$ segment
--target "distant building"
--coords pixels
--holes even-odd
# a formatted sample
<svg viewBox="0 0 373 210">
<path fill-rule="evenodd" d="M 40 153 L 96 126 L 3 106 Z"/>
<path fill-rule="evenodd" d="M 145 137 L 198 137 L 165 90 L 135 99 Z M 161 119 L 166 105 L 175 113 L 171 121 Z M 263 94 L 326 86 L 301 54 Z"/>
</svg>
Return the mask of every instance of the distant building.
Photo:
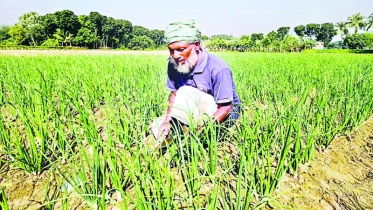
<svg viewBox="0 0 373 210">
<path fill-rule="evenodd" d="M 312 49 L 319 50 L 323 50 L 324 48 L 324 43 L 322 42 L 316 42 L 316 44 L 314 48 Z"/>
</svg>

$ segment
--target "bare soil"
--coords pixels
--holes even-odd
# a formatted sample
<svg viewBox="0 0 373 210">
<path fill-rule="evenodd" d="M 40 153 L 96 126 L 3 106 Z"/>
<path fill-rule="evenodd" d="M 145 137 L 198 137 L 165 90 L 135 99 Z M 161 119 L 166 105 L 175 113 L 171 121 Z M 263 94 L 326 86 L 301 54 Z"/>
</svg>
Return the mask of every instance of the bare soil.
<svg viewBox="0 0 373 210">
<path fill-rule="evenodd" d="M 373 116 L 365 122 L 351 135 L 338 138 L 334 140 L 324 153 L 318 153 L 307 169 L 295 179 L 290 176 L 285 177 L 280 187 L 275 194 L 278 206 L 274 208 L 296 209 L 373 209 Z"/>
</svg>

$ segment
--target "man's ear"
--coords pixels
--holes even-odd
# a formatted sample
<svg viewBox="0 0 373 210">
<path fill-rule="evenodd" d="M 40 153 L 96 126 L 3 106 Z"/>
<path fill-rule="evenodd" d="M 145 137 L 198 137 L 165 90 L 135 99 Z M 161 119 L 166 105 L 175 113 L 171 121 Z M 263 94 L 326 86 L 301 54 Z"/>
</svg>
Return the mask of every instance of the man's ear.
<svg viewBox="0 0 373 210">
<path fill-rule="evenodd" d="M 195 50 L 200 50 L 201 46 L 200 42 L 198 41 L 194 43 L 195 47 Z"/>
</svg>

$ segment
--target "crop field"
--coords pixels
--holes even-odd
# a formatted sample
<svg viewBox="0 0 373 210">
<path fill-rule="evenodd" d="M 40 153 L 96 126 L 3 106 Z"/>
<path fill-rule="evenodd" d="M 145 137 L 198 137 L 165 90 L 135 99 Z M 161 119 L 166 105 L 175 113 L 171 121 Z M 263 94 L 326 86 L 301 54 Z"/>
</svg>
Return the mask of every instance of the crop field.
<svg viewBox="0 0 373 210">
<path fill-rule="evenodd" d="M 169 91 L 165 88 L 167 73 L 166 68 L 167 54 L 154 54 L 78 55 L 68 54 L 60 55 L 59 54 L 30 56 L 0 55 L 0 206 L 4 209 L 155 209 L 255 209 L 273 205 L 276 199 L 273 194 L 281 185 L 284 175 L 297 178 L 302 169 L 312 160 L 316 153 L 325 151 L 335 138 L 349 134 L 373 114 L 373 56 L 348 54 L 314 54 L 226 53 L 215 53 L 224 59 L 231 67 L 243 110 L 239 120 L 231 130 L 209 125 L 199 132 L 192 126 L 183 134 L 173 133 L 173 143 L 161 150 L 153 150 L 146 148 L 143 142 L 151 120 L 165 113 Z M 35 191 L 39 191 L 38 196 L 33 196 Z"/>
</svg>

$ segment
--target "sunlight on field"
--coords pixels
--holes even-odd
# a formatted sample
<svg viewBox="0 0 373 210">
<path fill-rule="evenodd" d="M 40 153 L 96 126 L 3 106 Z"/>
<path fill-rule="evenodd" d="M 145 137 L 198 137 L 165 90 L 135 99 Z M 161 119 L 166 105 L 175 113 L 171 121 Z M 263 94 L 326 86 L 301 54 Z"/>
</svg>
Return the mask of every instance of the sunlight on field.
<svg viewBox="0 0 373 210">
<path fill-rule="evenodd" d="M 150 121 L 166 111 L 168 92 L 165 87 L 167 52 L 136 54 L 101 54 L 72 54 L 62 51 L 47 55 L 9 54 L 0 56 L 0 172 L 16 168 L 22 169 L 20 173 L 35 175 L 42 184 L 43 193 L 34 207 L 43 204 L 47 207 L 71 207 L 82 201 L 90 207 L 111 208 L 115 206 L 126 209 L 176 209 L 181 207 L 196 209 L 243 209 L 260 207 L 271 202 L 273 193 L 279 186 L 285 174 L 297 177 L 302 165 L 312 160 L 316 151 L 324 151 L 335 137 L 352 131 L 373 113 L 373 55 L 298 54 L 217 53 L 231 66 L 239 95 L 241 99 L 243 112 L 233 131 L 229 132 L 209 127 L 199 133 L 191 128 L 189 135 L 174 135 L 175 142 L 165 151 L 150 151 L 145 149 L 143 142 Z M 7 202 L 13 204 L 29 196 L 19 193 L 18 197 L 11 195 Z M 0 177 L 0 189 L 4 187 L 7 194 L 9 179 Z"/>
</svg>

